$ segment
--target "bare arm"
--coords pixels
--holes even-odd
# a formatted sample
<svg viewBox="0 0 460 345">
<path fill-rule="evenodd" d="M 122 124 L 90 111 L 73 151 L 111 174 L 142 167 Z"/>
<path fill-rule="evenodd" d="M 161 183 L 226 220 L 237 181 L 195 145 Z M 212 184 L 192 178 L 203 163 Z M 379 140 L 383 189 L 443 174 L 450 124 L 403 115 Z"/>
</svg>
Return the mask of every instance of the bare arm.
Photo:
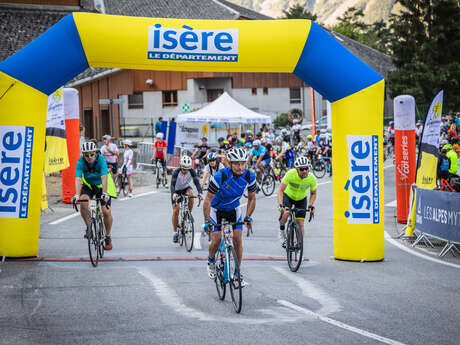
<svg viewBox="0 0 460 345">
<path fill-rule="evenodd" d="M 277 196 L 278 204 L 281 205 L 283 204 L 283 198 L 284 192 L 287 186 L 287 185 L 282 182 L 281 182 L 279 187 Z"/>
<path fill-rule="evenodd" d="M 80 195 L 82 186 L 81 183 L 82 179 L 78 177 L 76 177 L 75 180 L 75 193 L 76 195 Z"/>
<path fill-rule="evenodd" d="M 107 175 L 103 175 L 101 176 L 103 193 L 107 193 Z"/>
<path fill-rule="evenodd" d="M 212 193 L 208 191 L 205 197 L 203 205 L 203 210 L 204 218 L 205 222 L 208 222 L 210 219 L 210 214 L 211 202 L 215 194 Z"/>
<path fill-rule="evenodd" d="M 256 204 L 256 193 L 254 192 L 249 192 L 248 195 L 248 201 L 246 213 L 246 217 L 250 217 L 254 211 Z"/>
<path fill-rule="evenodd" d="M 317 190 L 313 190 L 315 191 L 310 191 L 310 199 L 308 207 L 309 206 L 313 206 L 314 203 L 316 199 L 317 194 Z"/>
<path fill-rule="evenodd" d="M 202 179 L 201 185 L 203 189 L 204 187 L 204 186 L 208 178 L 209 175 L 211 175 L 206 172 L 204 172 Z"/>
</svg>

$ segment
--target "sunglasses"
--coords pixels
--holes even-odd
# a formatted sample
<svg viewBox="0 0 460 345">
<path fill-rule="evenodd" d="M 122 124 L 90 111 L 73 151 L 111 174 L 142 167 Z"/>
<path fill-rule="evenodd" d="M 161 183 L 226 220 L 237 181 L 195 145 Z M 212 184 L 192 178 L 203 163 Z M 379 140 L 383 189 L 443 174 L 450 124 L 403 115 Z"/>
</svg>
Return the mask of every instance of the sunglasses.
<svg viewBox="0 0 460 345">
<path fill-rule="evenodd" d="M 84 157 L 89 158 L 90 158 L 95 156 L 95 153 L 86 153 L 85 152 Z"/>
<path fill-rule="evenodd" d="M 299 171 L 304 172 L 308 172 L 309 170 L 309 168 L 307 167 L 301 167 L 303 168 L 299 168 L 298 167 Z"/>
</svg>

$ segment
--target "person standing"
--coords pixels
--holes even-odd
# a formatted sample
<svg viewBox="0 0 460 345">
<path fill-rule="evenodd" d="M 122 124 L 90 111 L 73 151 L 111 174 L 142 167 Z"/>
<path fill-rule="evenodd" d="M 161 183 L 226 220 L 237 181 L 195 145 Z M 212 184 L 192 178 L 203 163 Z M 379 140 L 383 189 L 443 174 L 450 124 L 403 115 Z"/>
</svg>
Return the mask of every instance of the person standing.
<svg viewBox="0 0 460 345">
<path fill-rule="evenodd" d="M 161 132 L 161 127 L 163 119 L 162 117 L 159 117 L 158 121 L 155 124 L 155 134 L 157 134 Z"/>
<path fill-rule="evenodd" d="M 122 166 L 122 170 L 126 169 L 129 187 L 129 192 L 128 197 L 131 198 L 133 197 L 133 181 L 132 177 L 133 167 L 133 152 L 131 148 L 132 144 L 132 141 L 128 139 L 124 141 L 125 152 L 124 153 L 124 162 Z"/>
<path fill-rule="evenodd" d="M 103 156 L 105 157 L 107 164 L 107 165 L 111 170 L 112 176 L 114 181 L 116 181 L 118 170 L 118 161 L 119 151 L 116 144 L 112 143 L 111 142 L 111 138 L 112 139 L 110 135 L 104 135 L 103 138 L 104 145 L 102 146 L 100 151 Z"/>
</svg>

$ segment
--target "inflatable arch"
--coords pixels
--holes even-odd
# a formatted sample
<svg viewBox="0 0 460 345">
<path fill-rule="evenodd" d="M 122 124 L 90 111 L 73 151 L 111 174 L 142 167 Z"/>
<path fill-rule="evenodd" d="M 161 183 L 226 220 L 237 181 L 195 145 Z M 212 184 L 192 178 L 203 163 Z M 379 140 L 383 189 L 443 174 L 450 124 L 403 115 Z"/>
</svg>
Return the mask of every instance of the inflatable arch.
<svg viewBox="0 0 460 345">
<path fill-rule="evenodd" d="M 40 191 L 42 178 L 47 96 L 89 67 L 98 67 L 179 71 L 292 72 L 310 85 L 332 103 L 333 158 L 333 206 L 330 210 L 333 217 L 334 237 L 334 255 L 336 259 L 376 261 L 384 258 L 382 148 L 384 78 L 353 55 L 316 23 L 306 20 L 232 21 L 147 18 L 117 16 L 87 13 L 73 13 L 64 18 L 20 51 L 0 63 L 0 256 L 37 256 L 40 212 Z"/>
</svg>

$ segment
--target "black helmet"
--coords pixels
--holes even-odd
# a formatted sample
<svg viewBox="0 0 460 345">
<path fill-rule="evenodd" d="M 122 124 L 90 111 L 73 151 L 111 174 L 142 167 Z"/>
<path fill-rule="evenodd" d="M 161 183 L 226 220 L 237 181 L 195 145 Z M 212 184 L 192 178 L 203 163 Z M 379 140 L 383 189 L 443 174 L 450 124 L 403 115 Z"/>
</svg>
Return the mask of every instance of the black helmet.
<svg viewBox="0 0 460 345">
<path fill-rule="evenodd" d="M 219 137 L 218 140 L 219 143 L 224 141 L 225 139 L 223 137 Z"/>
</svg>

